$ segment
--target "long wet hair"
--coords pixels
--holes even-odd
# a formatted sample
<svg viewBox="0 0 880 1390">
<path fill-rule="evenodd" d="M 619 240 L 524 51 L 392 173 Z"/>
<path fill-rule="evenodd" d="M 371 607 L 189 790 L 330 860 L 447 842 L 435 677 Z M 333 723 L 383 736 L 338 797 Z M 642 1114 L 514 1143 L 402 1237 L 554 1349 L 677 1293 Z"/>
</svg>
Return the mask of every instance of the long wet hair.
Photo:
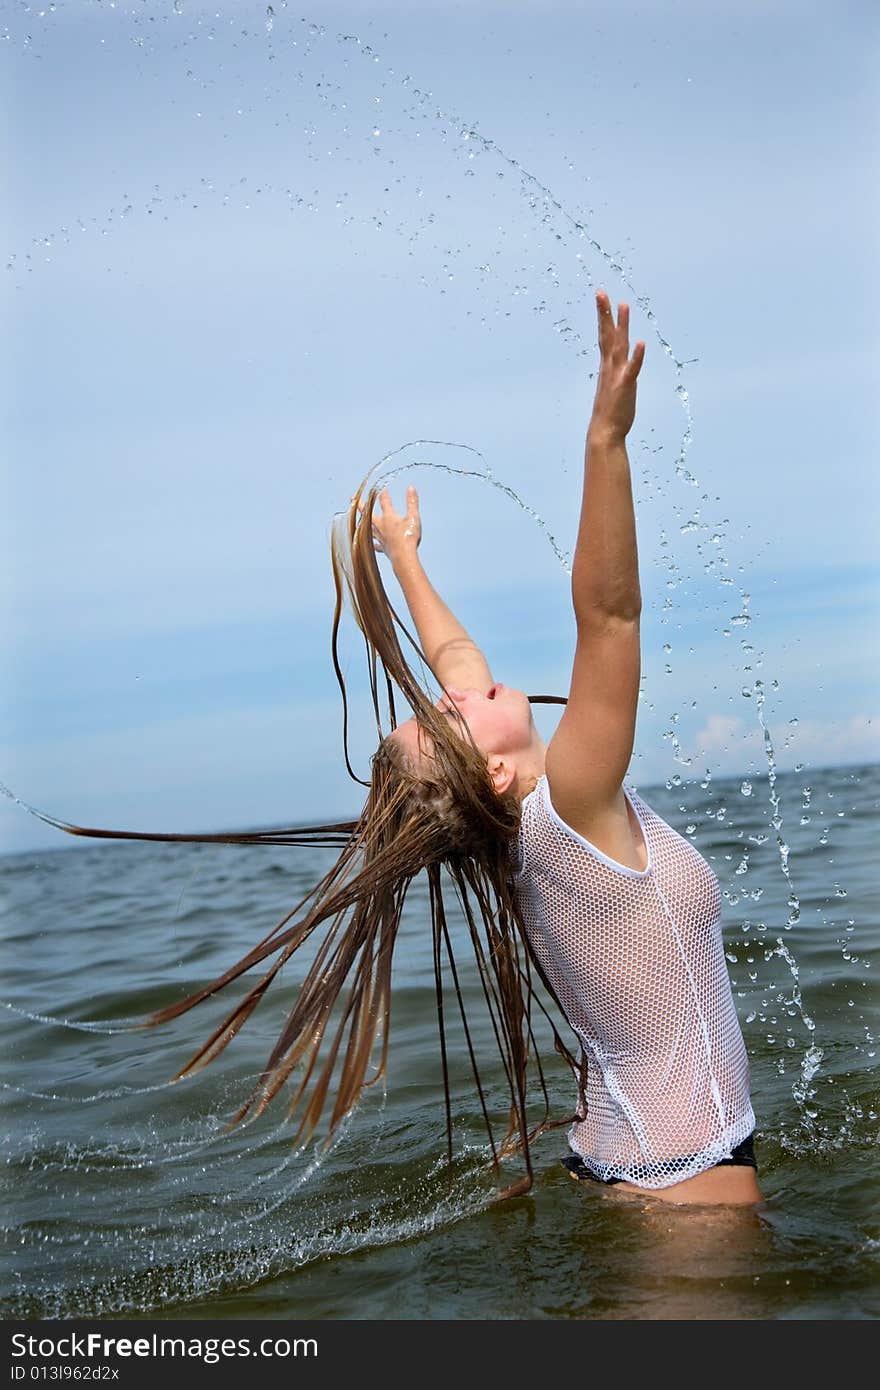
<svg viewBox="0 0 880 1390">
<path fill-rule="evenodd" d="M 257 1081 L 228 1125 L 258 1116 L 296 1072 L 288 1114 L 299 1117 L 292 1142 L 305 1142 L 313 1135 L 332 1098 L 326 1139 L 355 1106 L 363 1089 L 386 1077 L 393 956 L 407 893 L 414 879 L 425 872 L 429 891 L 432 951 L 444 1093 L 448 1160 L 452 1161 L 452 1107 L 449 1084 L 444 957 L 447 963 L 496 1171 L 504 1157 L 520 1153 L 527 1172 L 497 1193 L 500 1199 L 528 1192 L 534 1180 L 530 1146 L 540 1132 L 572 1121 L 573 1114 L 552 1120 L 546 1080 L 532 1021 L 535 1008 L 547 1018 L 555 1048 L 578 1078 L 578 1114 L 584 1114 L 586 1073 L 583 1053 L 576 1062 L 534 986 L 535 974 L 563 1018 L 561 1006 L 530 948 L 512 886 L 513 858 L 520 821 L 520 802 L 514 791 L 498 794 L 463 719 L 455 733 L 415 676 L 400 647 L 399 631 L 425 668 L 427 658 L 392 607 L 382 581 L 373 541 L 372 518 L 379 487 L 370 487 L 360 511 L 365 479 L 347 511 L 335 519 L 330 542 L 336 596 L 331 641 L 333 666 L 342 692 L 344 757 L 349 775 L 369 790 L 357 820 L 289 829 L 211 834 L 165 834 L 85 828 L 36 812 L 55 827 L 76 836 L 230 844 L 321 845 L 340 849 L 334 865 L 261 941 L 223 974 L 179 1002 L 151 1014 L 139 1027 L 155 1026 L 179 1017 L 267 960 L 271 964 L 176 1075 L 179 1080 L 213 1061 L 239 1032 L 289 958 L 320 928 L 320 942 L 291 1010 Z M 509 1091 L 508 1129 L 497 1143 L 451 943 L 444 871 L 466 924 Z M 338 640 L 346 590 L 365 644 L 379 742 L 366 783 L 352 769 L 348 746 L 349 703 L 338 654 Z M 383 731 L 383 697 L 390 731 L 397 727 L 395 687 L 432 743 L 431 756 L 414 759 Z M 542 1108 L 537 1120 L 527 1114 L 534 1082 Z M 381 1035 L 381 1059 L 369 1076 L 374 1044 Z M 557 696 L 531 696 L 533 702 L 565 703 Z"/>
</svg>

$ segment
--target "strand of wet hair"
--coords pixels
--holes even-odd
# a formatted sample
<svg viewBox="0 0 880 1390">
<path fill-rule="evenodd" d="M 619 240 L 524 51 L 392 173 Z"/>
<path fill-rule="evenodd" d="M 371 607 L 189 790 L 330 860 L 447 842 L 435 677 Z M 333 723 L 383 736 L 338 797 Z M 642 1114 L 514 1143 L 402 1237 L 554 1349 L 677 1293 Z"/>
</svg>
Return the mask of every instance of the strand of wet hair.
<svg viewBox="0 0 880 1390">
<path fill-rule="evenodd" d="M 463 878 L 458 877 L 462 873 L 470 879 L 466 868 L 453 873 L 453 879 L 460 904 L 467 923 L 478 967 L 478 973 L 499 1052 L 507 1077 L 509 1087 L 512 1092 L 513 1082 L 506 1055 L 504 1041 L 500 1032 L 495 1012 L 496 1008 L 499 1016 L 503 1015 L 502 1003 L 497 995 L 492 972 L 486 960 L 481 940 Z"/>
<path fill-rule="evenodd" d="M 444 1103 L 444 1112 L 446 1135 L 447 1163 L 451 1168 L 453 1159 L 452 1138 L 452 1119 L 448 1056 L 445 1024 L 444 1001 L 438 908 L 442 912 L 442 894 L 439 890 L 439 866 L 435 864 L 428 869 L 429 894 L 431 907 L 432 933 L 432 957 L 440 1048 Z M 493 1158 L 497 1162 L 491 1128 L 487 1125 Z"/>
<path fill-rule="evenodd" d="M 527 1171 L 531 1174 L 531 1163 L 528 1147 L 528 1131 L 523 1090 L 528 1059 L 527 1054 L 522 1058 L 522 1067 L 517 1067 L 516 1061 L 520 1048 L 524 1046 L 522 1034 L 515 1036 L 511 1023 L 510 1010 L 502 1007 L 508 995 L 509 980 L 505 981 L 505 967 L 511 967 L 511 943 L 509 938 L 505 940 L 503 930 L 497 925 L 495 915 L 486 899 L 479 873 L 466 874 L 476 894 L 491 947 L 492 970 L 501 998 L 498 1003 L 498 1010 L 504 1042 L 502 1056 L 506 1053 L 511 1065 L 505 1068 L 513 1102 L 510 1126 L 502 1148 L 508 1147 L 514 1128 L 514 1114 L 519 1113 L 520 1122 L 519 1129 Z M 488 970 L 472 915 L 467 912 L 473 942 L 482 973 Z"/>
</svg>

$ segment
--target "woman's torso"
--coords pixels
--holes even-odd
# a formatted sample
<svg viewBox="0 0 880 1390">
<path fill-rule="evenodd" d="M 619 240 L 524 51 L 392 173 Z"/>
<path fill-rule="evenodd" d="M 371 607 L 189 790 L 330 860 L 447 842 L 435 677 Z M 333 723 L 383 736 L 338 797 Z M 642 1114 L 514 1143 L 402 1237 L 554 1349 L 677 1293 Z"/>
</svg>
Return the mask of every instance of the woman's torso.
<svg viewBox="0 0 880 1390">
<path fill-rule="evenodd" d="M 614 842 L 631 863 L 613 858 L 570 827 L 554 809 L 544 776 L 525 800 L 517 850 L 521 869 L 514 886 L 530 945 L 580 1041 L 588 1060 L 587 1111 L 572 1127 L 569 1140 L 598 1176 L 614 1176 L 649 1187 L 662 1187 L 704 1171 L 755 1127 L 749 1096 L 748 1063 L 729 983 L 721 935 L 721 895 L 717 878 L 705 859 L 629 787 L 625 793 L 631 838 L 619 834 Z"/>
</svg>

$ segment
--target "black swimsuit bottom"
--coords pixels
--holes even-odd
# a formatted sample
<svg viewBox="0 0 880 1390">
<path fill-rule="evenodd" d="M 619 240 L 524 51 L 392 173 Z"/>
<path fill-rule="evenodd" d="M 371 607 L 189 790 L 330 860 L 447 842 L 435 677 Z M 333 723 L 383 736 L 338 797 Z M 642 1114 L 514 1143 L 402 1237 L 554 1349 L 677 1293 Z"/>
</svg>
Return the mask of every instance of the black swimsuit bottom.
<svg viewBox="0 0 880 1390">
<path fill-rule="evenodd" d="M 580 1155 L 572 1153 L 561 1159 L 562 1165 L 579 1179 L 588 1179 L 609 1185 L 625 1181 L 637 1182 L 639 1177 L 649 1177 L 653 1170 L 647 1168 L 637 1169 L 632 1179 L 623 1179 L 615 1177 L 600 1178 L 587 1167 Z M 710 1167 L 728 1165 L 758 1167 L 754 1151 L 754 1134 L 751 1134 L 732 1150 L 730 1156 L 720 1160 Z M 669 1166 L 673 1171 L 677 1168 L 686 1168 L 692 1161 L 692 1156 L 670 1161 Z"/>
</svg>

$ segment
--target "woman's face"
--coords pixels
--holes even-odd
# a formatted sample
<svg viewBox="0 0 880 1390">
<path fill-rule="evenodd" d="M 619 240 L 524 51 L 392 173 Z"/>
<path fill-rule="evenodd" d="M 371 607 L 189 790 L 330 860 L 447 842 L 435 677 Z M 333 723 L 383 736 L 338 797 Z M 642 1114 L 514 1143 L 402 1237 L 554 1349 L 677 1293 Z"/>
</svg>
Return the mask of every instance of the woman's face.
<svg viewBox="0 0 880 1390">
<path fill-rule="evenodd" d="M 458 714 L 466 725 L 478 749 L 487 756 L 513 755 L 524 751 L 530 746 L 533 726 L 531 707 L 524 692 L 496 683 L 485 693 L 475 689 L 461 690 L 449 686 L 435 707 L 444 715 L 453 731 L 464 738 Z M 414 717 L 404 722 L 389 736 L 401 742 L 414 758 L 425 752 L 430 753 L 430 736 L 419 727 Z"/>
</svg>

